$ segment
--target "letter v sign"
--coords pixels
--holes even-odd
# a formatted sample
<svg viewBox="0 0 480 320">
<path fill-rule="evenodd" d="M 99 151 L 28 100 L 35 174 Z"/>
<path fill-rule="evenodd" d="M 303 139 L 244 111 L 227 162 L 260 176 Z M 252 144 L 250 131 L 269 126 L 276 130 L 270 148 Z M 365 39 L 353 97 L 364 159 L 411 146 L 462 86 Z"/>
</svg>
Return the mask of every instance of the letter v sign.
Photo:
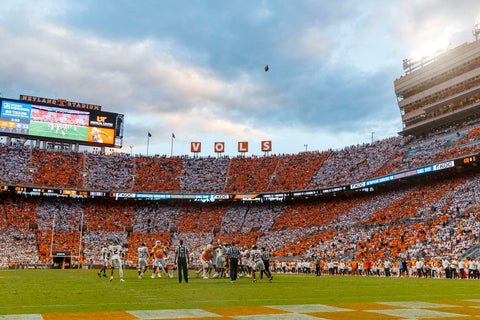
<svg viewBox="0 0 480 320">
<path fill-rule="evenodd" d="M 196 153 L 201 152 L 201 142 L 191 142 L 191 152 Z"/>
</svg>

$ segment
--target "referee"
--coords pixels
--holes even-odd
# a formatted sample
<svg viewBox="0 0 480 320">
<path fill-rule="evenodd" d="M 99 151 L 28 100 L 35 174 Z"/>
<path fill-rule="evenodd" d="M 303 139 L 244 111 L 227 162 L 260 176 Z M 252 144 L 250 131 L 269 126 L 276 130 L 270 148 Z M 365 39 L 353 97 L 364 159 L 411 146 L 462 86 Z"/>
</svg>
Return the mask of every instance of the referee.
<svg viewBox="0 0 480 320">
<path fill-rule="evenodd" d="M 188 283 L 188 270 L 189 256 L 189 252 L 187 248 L 183 245 L 183 240 L 180 240 L 180 246 L 176 248 L 175 253 L 175 261 L 177 262 L 178 272 L 178 283 L 182 283 L 182 272 L 183 272 L 185 283 Z"/>
<path fill-rule="evenodd" d="M 238 261 L 239 253 L 239 249 L 235 246 L 235 242 L 232 242 L 227 252 L 227 254 L 229 261 L 229 267 L 231 282 L 235 282 L 237 278 Z"/>
<path fill-rule="evenodd" d="M 260 272 L 260 279 L 263 279 L 263 273 L 267 274 L 270 273 L 269 264 L 270 266 L 270 257 L 269 253 L 264 246 L 261 249 L 262 256 L 262 260 L 264 264 L 265 270 Z"/>
</svg>

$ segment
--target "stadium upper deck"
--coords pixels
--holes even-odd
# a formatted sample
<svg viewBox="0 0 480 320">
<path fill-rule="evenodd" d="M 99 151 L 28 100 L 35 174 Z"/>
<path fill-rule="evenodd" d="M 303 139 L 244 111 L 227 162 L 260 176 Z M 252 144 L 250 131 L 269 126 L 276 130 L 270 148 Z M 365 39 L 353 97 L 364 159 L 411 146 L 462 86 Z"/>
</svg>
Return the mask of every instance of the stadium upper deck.
<svg viewBox="0 0 480 320">
<path fill-rule="evenodd" d="M 408 73 L 395 81 L 395 92 L 399 101 L 398 104 L 402 115 L 403 129 L 400 134 L 405 136 L 409 135 L 420 136 L 474 119 L 478 119 L 480 115 L 480 41 L 477 40 L 471 43 L 466 43 L 428 60 L 422 59 L 418 61 L 413 61 L 409 59 L 404 60 L 404 68 Z"/>
<path fill-rule="evenodd" d="M 348 147 L 341 150 L 320 152 L 304 152 L 294 155 L 277 155 L 261 157 L 209 158 L 170 157 L 159 156 L 147 157 L 142 156 L 132 157 L 128 154 L 118 153 L 109 155 L 88 153 L 70 153 L 49 151 L 17 145 L 0 145 L 0 183 L 10 185 L 32 186 L 46 188 L 75 188 L 81 190 L 88 190 L 180 193 L 246 193 L 291 191 L 330 187 L 362 181 L 463 156 L 467 156 L 480 152 L 480 128 L 478 122 L 454 130 L 450 129 L 431 137 L 416 139 L 397 137 L 376 141 L 372 144 L 367 144 Z"/>
</svg>

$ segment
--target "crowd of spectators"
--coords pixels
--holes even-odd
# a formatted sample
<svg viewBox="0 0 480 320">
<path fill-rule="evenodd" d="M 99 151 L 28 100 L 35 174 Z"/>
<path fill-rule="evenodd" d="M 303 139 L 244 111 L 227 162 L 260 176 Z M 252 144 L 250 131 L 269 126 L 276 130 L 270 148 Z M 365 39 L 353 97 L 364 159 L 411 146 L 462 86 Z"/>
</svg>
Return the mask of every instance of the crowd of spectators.
<svg viewBox="0 0 480 320">
<path fill-rule="evenodd" d="M 31 162 L 31 149 L 22 145 L 12 145 L 0 144 L 0 181 L 4 183 L 23 185 L 31 185 L 33 181 L 32 169 L 33 165 Z"/>
<path fill-rule="evenodd" d="M 336 186 L 353 183 L 373 178 L 480 152 L 480 129 L 478 121 L 457 128 L 453 127 L 426 138 L 394 137 L 375 141 L 365 144 L 346 147 L 340 150 L 302 152 L 292 155 L 279 155 L 193 158 L 185 156 L 179 157 L 153 156 L 133 156 L 123 153 L 106 154 L 86 152 L 68 152 L 56 150 L 45 150 L 19 144 L 13 145 L 0 144 L 0 183 L 53 188 L 73 188 L 85 190 L 184 193 L 244 193 L 292 191 Z"/>
<path fill-rule="evenodd" d="M 24 229 L 8 228 L 2 226 L 0 229 L 0 268 L 14 268 L 18 265 L 37 264 L 41 263 L 35 234 Z"/>
<path fill-rule="evenodd" d="M 180 187 L 183 192 L 192 193 L 206 193 L 210 192 L 219 193 L 223 193 L 226 181 L 226 173 L 227 173 L 230 160 L 228 157 L 221 157 L 217 158 L 211 157 L 205 158 L 188 158 L 183 160 L 183 165 L 180 180 Z"/>
<path fill-rule="evenodd" d="M 144 241 L 150 248 L 158 239 L 173 248 L 181 238 L 197 257 L 206 244 L 215 241 L 225 242 L 236 241 L 247 248 L 254 244 L 267 248 L 274 257 L 320 257 L 324 260 L 373 261 L 388 259 L 395 261 L 403 259 L 440 259 L 445 256 L 459 258 L 471 247 L 478 243 L 480 236 L 480 208 L 476 205 L 480 190 L 476 188 L 480 182 L 480 174 L 442 180 L 423 185 L 408 186 L 392 191 L 376 192 L 353 196 L 289 202 L 247 203 L 160 203 L 145 201 L 126 201 L 45 197 L 27 197 L 19 195 L 2 196 L 0 227 L 3 237 L 0 259 L 3 267 L 10 263 L 49 263 L 52 251 L 69 251 L 74 256 L 81 256 L 84 263 L 97 263 L 101 247 L 117 240 L 128 248 L 127 258 L 130 265 L 135 263 L 136 248 Z"/>
<path fill-rule="evenodd" d="M 180 158 L 174 157 L 135 157 L 135 171 L 132 173 L 134 177 L 134 191 L 151 192 L 157 192 L 161 191 L 166 192 L 176 192 L 180 191 L 179 178 L 181 174 L 181 170 L 182 162 Z"/>
<path fill-rule="evenodd" d="M 61 188 L 82 188 L 83 185 L 81 177 L 82 171 L 84 174 L 83 159 L 83 154 L 75 152 L 65 153 L 47 151 L 42 149 L 34 148 L 31 154 L 32 171 L 33 179 L 32 183 L 34 186 L 47 187 L 47 186 Z"/>
<path fill-rule="evenodd" d="M 273 178 L 274 172 L 278 164 L 280 157 L 278 156 L 261 157 L 253 156 L 251 157 L 236 157 L 231 159 L 227 176 L 226 192 L 244 192 L 246 186 L 249 186 L 249 190 L 256 192 L 268 191 L 268 186 Z"/>
<path fill-rule="evenodd" d="M 143 241 L 152 246 L 159 239 L 173 247 L 182 238 L 197 256 L 205 244 L 213 241 L 228 242 L 234 240 L 246 248 L 256 243 L 269 249 L 274 257 L 308 257 L 319 256 L 323 259 L 348 259 L 356 261 L 376 261 L 384 259 L 438 259 L 445 256 L 458 258 L 478 242 L 480 235 L 480 218 L 477 207 L 479 174 L 416 185 L 408 185 L 394 190 L 343 197 L 334 197 L 286 202 L 233 202 L 219 203 L 134 201 L 109 199 L 89 199 L 58 197 L 32 197 L 2 193 L 0 207 L 0 263 L 2 267 L 15 263 L 48 263 L 54 250 L 69 251 L 86 263 L 98 262 L 100 247 L 117 240 L 128 247 L 127 259 L 134 264 L 136 247 Z M 48 151 L 21 145 L 0 145 L 0 183 L 47 187 L 154 192 L 197 192 L 201 193 L 250 192 L 296 190 L 341 185 L 480 152 L 480 130 L 477 122 L 457 129 L 453 128 L 423 139 L 397 137 L 325 152 L 304 152 L 294 155 L 255 156 L 230 158 L 146 157 L 115 153 L 110 155 L 74 152 Z"/>
<path fill-rule="evenodd" d="M 129 154 L 123 153 L 115 153 L 110 155 L 106 155 L 99 153 L 96 154 L 92 153 L 85 156 L 85 170 L 83 174 L 85 180 L 84 187 L 85 189 L 94 190 L 107 190 L 128 191 L 133 189 L 133 180 L 134 164 L 133 159 Z"/>
<path fill-rule="evenodd" d="M 293 155 L 285 155 L 281 157 L 270 182 L 267 189 L 269 191 L 301 190 L 311 188 L 316 185 L 312 183 L 312 179 L 318 170 L 323 167 L 325 161 L 332 152 L 322 152 L 314 151 L 312 152 L 303 152 Z"/>
<path fill-rule="evenodd" d="M 388 139 L 380 140 L 367 144 L 347 147 L 341 150 L 331 153 L 328 158 L 318 170 L 313 179 L 314 186 L 321 187 L 335 186 L 360 181 L 371 177 L 384 166 L 391 162 L 392 158 L 402 153 L 401 147 L 404 142 L 404 138 L 400 137 L 394 137 Z"/>
</svg>

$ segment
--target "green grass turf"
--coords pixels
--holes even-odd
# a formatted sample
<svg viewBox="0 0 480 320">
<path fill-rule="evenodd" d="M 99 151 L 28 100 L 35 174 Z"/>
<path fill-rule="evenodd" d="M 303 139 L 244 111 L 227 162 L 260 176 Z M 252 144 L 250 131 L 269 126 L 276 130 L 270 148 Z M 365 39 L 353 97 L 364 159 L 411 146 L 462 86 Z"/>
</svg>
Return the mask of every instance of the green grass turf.
<svg viewBox="0 0 480 320">
<path fill-rule="evenodd" d="M 67 130 L 65 136 L 61 135 L 61 128 L 57 134 L 56 130 L 52 130 L 48 128 L 48 122 L 30 121 L 29 134 L 31 135 L 50 138 L 59 139 L 64 139 L 80 141 L 87 141 L 88 132 L 88 128 L 86 127 L 77 126 L 76 132 L 72 127 Z"/>
<path fill-rule="evenodd" d="M 479 281 L 434 279 L 323 276 L 319 277 L 299 275 L 275 275 L 272 284 L 265 280 L 253 284 L 250 278 L 240 278 L 235 284 L 226 279 L 197 279 L 191 272 L 190 283 L 177 284 L 176 278 L 150 279 L 151 271 L 147 273 L 146 278 L 138 280 L 136 270 L 125 270 L 125 282 L 120 282 L 116 271 L 112 282 L 97 276 L 98 270 L 0 270 L 0 314 L 19 314 L 40 313 L 112 311 L 223 307 L 297 304 L 328 304 L 396 301 L 426 301 L 480 299 Z"/>
</svg>

